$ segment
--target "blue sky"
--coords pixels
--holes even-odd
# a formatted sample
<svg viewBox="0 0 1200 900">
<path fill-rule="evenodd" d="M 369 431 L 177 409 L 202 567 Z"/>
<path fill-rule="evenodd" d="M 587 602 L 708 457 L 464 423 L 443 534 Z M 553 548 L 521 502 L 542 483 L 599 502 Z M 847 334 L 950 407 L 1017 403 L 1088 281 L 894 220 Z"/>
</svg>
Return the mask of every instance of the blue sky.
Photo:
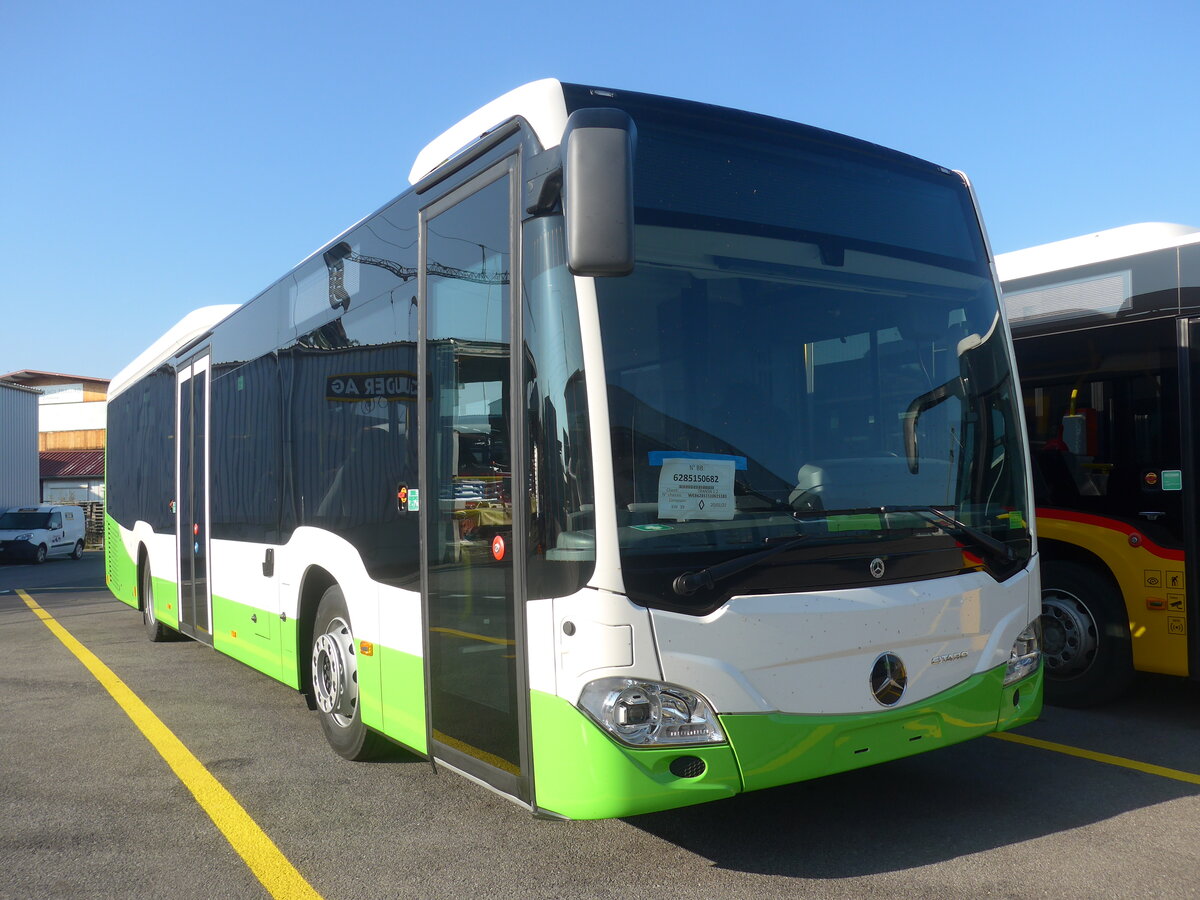
<svg viewBox="0 0 1200 900">
<path fill-rule="evenodd" d="M 975 185 L 996 253 L 1145 220 L 1200 225 L 1200 183 L 1194 162 L 1200 141 L 1197 59 L 1200 7 L 1196 0 L 948 2 L 612 2 L 601 4 L 402 3 L 214 2 L 61 2 L 4 5 L 0 12 L 0 241 L 5 256 L 0 284 L 0 372 L 29 368 L 109 378 L 188 311 L 201 305 L 243 302 L 330 238 L 402 191 L 413 157 L 430 138 L 462 116 L 513 86 L 544 77 L 665 94 L 757 111 L 840 131 L 964 170 Z"/>
</svg>

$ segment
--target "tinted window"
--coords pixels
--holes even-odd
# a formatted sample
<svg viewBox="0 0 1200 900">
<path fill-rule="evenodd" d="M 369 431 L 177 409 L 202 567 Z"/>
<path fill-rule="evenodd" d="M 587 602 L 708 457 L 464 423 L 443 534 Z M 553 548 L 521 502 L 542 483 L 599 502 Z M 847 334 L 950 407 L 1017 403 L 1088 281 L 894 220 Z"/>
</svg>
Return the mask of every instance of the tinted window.
<svg viewBox="0 0 1200 900">
<path fill-rule="evenodd" d="M 399 485 L 417 486 L 416 346 L 412 341 L 396 340 L 396 319 L 406 319 L 406 302 L 384 300 L 350 311 L 280 353 L 284 431 L 291 449 L 285 456 L 283 526 L 309 525 L 331 530 L 357 547 L 371 575 L 383 581 L 414 578 L 419 570 L 419 537 L 417 517 L 400 508 L 397 496 Z"/>
<path fill-rule="evenodd" d="M 562 254 L 561 219 L 546 217 L 528 222 L 525 233 L 525 393 L 530 463 L 536 500 L 530 509 L 531 533 L 527 571 L 530 599 L 567 596 L 585 585 L 594 567 L 594 523 L 592 459 L 580 332 L 574 285 Z"/>
<path fill-rule="evenodd" d="M 175 456 L 174 439 L 175 417 L 175 375 L 169 368 L 163 367 L 132 385 L 108 403 L 108 434 L 106 504 L 108 514 L 126 528 L 132 528 L 137 520 L 147 521 L 156 532 L 173 534 L 175 527 L 171 506 L 175 493 Z"/>
<path fill-rule="evenodd" d="M 214 538 L 248 540 L 271 543 L 280 541 L 280 502 L 283 446 L 281 432 L 282 410 L 278 359 L 273 353 L 246 364 L 227 363 L 214 365 L 211 386 L 210 448 L 211 462 L 211 533 Z"/>
<path fill-rule="evenodd" d="M 1171 319 L 1091 329 L 1065 334 L 1016 341 L 1035 476 L 1035 491 L 1039 504 L 1090 511 L 1095 514 L 1134 517 L 1147 510 L 1168 513 L 1138 526 L 1172 541 L 1182 540 L 1182 523 L 1172 510 L 1180 495 L 1163 490 L 1161 471 L 1181 468 L 1178 416 L 1175 321 Z"/>
<path fill-rule="evenodd" d="M 826 250 L 835 256 L 847 247 L 889 247 L 907 256 L 954 261 L 983 275 L 983 245 L 976 215 L 959 176 L 943 168 L 842 135 L 778 119 L 625 92 L 610 100 L 568 85 L 569 106 L 617 106 L 629 112 L 637 126 L 635 194 L 640 225 L 659 222 L 656 212 L 666 213 L 669 223 L 683 216 L 722 221 L 737 220 L 742 232 L 819 234 L 827 239 Z"/>
</svg>

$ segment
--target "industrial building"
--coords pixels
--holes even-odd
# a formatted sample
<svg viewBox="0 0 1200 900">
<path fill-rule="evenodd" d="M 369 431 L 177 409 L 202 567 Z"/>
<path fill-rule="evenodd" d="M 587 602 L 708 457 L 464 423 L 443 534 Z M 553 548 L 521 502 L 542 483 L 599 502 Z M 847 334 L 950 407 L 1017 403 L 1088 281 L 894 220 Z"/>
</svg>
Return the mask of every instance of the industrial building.
<svg viewBox="0 0 1200 900">
<path fill-rule="evenodd" d="M 31 502 L 80 504 L 88 511 L 89 544 L 98 543 L 102 534 L 105 475 L 105 452 L 108 379 L 34 370 L 20 370 L 0 376 L 0 384 L 35 391 L 36 472 Z"/>
<path fill-rule="evenodd" d="M 26 386 L 0 381 L 0 510 L 11 506 L 32 505 L 39 502 L 38 403 L 40 391 Z"/>
</svg>

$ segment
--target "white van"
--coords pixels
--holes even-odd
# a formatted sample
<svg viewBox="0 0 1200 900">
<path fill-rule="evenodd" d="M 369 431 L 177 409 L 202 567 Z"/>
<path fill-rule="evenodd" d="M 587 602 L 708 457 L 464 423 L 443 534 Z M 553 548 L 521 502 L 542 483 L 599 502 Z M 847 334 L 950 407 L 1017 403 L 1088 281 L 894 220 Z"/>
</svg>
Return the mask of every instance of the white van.
<svg viewBox="0 0 1200 900">
<path fill-rule="evenodd" d="M 83 508 L 75 506 L 44 506 L 12 507 L 0 515 L 0 561 L 27 559 L 39 564 L 52 557 L 82 558 L 86 528 Z"/>
</svg>

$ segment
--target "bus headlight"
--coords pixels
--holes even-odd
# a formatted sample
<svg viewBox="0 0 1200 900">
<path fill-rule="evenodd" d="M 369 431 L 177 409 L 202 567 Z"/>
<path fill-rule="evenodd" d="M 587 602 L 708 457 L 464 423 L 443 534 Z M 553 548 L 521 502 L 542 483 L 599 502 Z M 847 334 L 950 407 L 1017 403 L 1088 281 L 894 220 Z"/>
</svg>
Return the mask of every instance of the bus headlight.
<svg viewBox="0 0 1200 900">
<path fill-rule="evenodd" d="M 724 743 L 725 737 L 709 701 L 697 693 L 671 684 L 616 677 L 600 679 L 587 684 L 582 691 L 579 704 L 601 727 L 622 743 L 639 747 L 693 745 Z"/>
<path fill-rule="evenodd" d="M 1007 686 L 1035 673 L 1041 657 L 1041 628 L 1039 619 L 1030 624 L 1015 640 L 1007 666 L 1003 684 Z"/>
</svg>

